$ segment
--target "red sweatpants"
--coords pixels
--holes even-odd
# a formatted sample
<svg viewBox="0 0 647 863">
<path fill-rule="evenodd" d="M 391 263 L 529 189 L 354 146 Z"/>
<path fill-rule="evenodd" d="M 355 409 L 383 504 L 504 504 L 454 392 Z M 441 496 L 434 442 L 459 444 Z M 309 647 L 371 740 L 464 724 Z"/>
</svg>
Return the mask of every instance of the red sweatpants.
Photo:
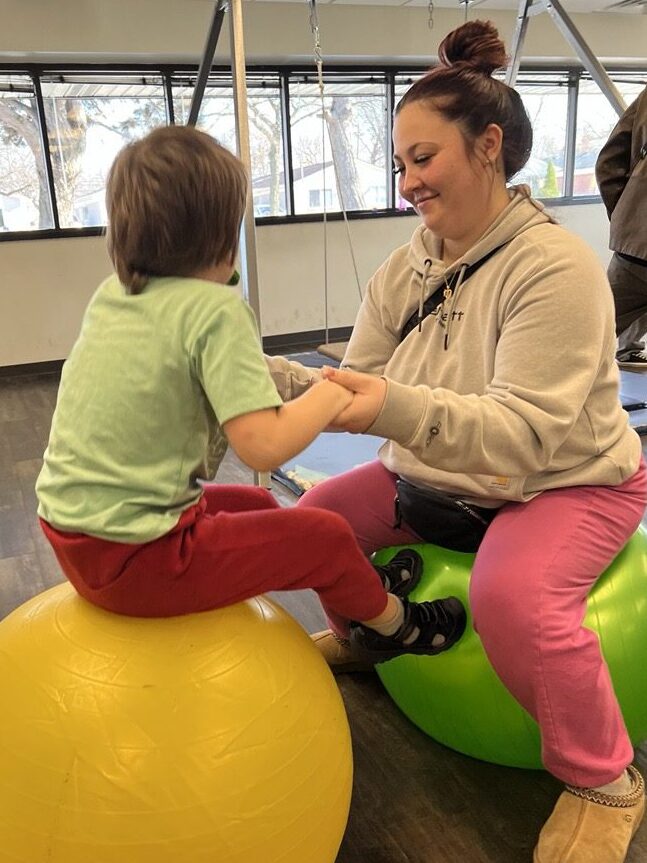
<svg viewBox="0 0 647 863">
<path fill-rule="evenodd" d="M 388 598 L 379 577 L 360 548 L 347 521 L 339 514 L 316 508 L 281 508 L 268 491 L 254 486 L 207 485 L 200 503 L 185 512 L 173 530 L 156 540 L 141 545 L 112 542 L 83 534 L 59 531 L 41 519 L 41 524 L 63 571 L 82 597 L 109 611 L 134 616 L 161 617 L 202 611 L 232 604 L 265 592 L 311 588 L 318 593 L 326 612 L 357 620 L 370 620 L 383 612 Z"/>
</svg>

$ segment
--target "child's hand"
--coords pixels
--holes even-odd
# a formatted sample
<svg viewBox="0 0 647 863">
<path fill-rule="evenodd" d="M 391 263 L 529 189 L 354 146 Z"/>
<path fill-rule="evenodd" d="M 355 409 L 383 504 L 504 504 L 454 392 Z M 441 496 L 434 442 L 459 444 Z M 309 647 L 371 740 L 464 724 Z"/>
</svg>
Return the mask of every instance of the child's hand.
<svg viewBox="0 0 647 863">
<path fill-rule="evenodd" d="M 336 383 L 326 379 L 324 379 L 312 384 L 311 388 L 324 387 L 329 396 L 332 392 L 335 401 L 334 403 L 340 413 L 352 403 L 354 395 L 352 391 Z"/>
<path fill-rule="evenodd" d="M 360 434 L 368 429 L 378 415 L 384 401 L 386 393 L 386 382 L 383 378 L 352 371 L 335 369 L 325 366 L 322 371 L 324 379 L 333 383 L 343 386 L 354 394 L 352 402 L 337 416 L 332 424 L 334 428 Z"/>
</svg>

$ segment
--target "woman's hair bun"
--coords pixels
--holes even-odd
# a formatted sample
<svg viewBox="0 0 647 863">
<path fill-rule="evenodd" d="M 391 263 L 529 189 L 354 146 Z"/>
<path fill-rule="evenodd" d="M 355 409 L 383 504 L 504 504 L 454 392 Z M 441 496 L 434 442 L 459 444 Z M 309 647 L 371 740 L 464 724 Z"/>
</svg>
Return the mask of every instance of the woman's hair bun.
<svg viewBox="0 0 647 863">
<path fill-rule="evenodd" d="M 460 63 L 471 66 L 486 75 L 491 75 L 495 70 L 506 67 L 508 59 L 504 45 L 495 26 L 489 21 L 474 20 L 465 23 L 449 33 L 440 44 L 438 50 L 440 63 L 444 66 L 449 66 Z"/>
</svg>

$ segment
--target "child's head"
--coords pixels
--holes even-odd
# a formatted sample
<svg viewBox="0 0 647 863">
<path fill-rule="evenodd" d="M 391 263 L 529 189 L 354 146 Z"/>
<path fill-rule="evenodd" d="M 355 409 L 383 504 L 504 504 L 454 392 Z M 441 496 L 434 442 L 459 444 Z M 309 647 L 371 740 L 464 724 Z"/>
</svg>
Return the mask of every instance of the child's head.
<svg viewBox="0 0 647 863">
<path fill-rule="evenodd" d="M 106 197 L 109 223 L 108 232 L 108 250 L 118 277 L 129 293 L 140 293 L 151 276 L 190 276 L 215 265 L 233 263 L 238 249 L 240 225 L 245 209 L 248 181 L 244 166 L 237 158 L 207 134 L 192 127 L 170 126 L 158 128 L 142 139 L 129 144 L 117 156 L 108 175 Z"/>
</svg>

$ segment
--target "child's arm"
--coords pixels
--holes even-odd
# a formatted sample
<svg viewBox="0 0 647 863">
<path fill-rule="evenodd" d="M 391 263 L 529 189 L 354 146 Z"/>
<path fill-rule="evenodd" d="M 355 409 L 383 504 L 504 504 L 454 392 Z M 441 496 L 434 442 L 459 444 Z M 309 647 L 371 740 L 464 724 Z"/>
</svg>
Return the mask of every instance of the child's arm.
<svg viewBox="0 0 647 863">
<path fill-rule="evenodd" d="M 278 466 L 308 446 L 353 399 L 353 394 L 342 387 L 329 381 L 322 381 L 312 385 L 304 394 L 281 406 L 252 412 L 238 416 L 224 423 L 223 429 L 231 446 L 242 461 L 254 470 L 267 471 Z"/>
</svg>

